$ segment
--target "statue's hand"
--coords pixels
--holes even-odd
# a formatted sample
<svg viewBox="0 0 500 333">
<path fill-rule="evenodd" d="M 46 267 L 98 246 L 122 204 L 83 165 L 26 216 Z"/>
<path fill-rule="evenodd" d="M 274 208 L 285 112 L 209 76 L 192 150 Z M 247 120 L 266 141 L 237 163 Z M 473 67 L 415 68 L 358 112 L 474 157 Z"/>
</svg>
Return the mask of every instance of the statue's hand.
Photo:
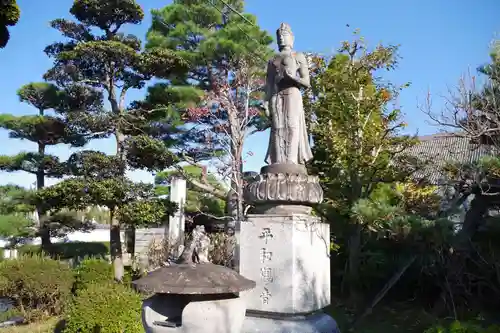
<svg viewBox="0 0 500 333">
<path fill-rule="evenodd" d="M 281 71 L 277 71 L 277 72 L 275 76 L 275 82 L 279 82 L 287 75 L 285 74 Z"/>
<path fill-rule="evenodd" d="M 285 76 L 289 78 L 293 78 L 295 77 L 295 73 L 294 75 L 291 70 L 287 69 L 285 71 Z"/>
</svg>

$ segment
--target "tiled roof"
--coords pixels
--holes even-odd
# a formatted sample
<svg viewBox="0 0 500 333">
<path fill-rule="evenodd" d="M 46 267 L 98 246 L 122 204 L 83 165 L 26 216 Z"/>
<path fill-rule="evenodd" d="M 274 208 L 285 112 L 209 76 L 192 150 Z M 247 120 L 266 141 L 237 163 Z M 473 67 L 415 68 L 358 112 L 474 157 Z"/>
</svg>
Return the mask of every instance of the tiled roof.
<svg viewBox="0 0 500 333">
<path fill-rule="evenodd" d="M 445 181 L 446 177 L 442 169 L 448 162 L 466 164 L 474 162 L 485 156 L 499 154 L 499 150 L 496 146 L 475 143 L 466 137 L 451 133 L 441 133 L 437 134 L 424 136 L 419 137 L 420 142 L 408 150 L 407 153 L 428 162 L 427 166 L 422 170 L 415 174 L 415 178 L 419 179 L 426 178 L 431 184 L 439 184 Z"/>
</svg>

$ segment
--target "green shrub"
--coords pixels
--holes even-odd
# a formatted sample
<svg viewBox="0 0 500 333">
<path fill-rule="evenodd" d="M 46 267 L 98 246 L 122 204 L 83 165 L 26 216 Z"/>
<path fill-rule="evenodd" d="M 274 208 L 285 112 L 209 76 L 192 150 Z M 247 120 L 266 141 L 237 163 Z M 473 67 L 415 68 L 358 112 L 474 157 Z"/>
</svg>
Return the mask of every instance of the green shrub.
<svg viewBox="0 0 500 333">
<path fill-rule="evenodd" d="M 56 243 L 52 244 L 49 255 L 61 259 L 69 259 L 91 257 L 103 258 L 109 254 L 109 242 L 70 242 L 66 243 Z M 42 252 L 40 245 L 25 245 L 19 248 L 19 254 L 41 254 Z"/>
<path fill-rule="evenodd" d="M 439 325 L 433 327 L 426 330 L 424 333 L 500 333 L 500 326 L 496 325 L 492 325 L 487 327 L 483 327 L 483 326 L 476 323 L 468 322 L 462 322 L 456 321 L 446 327 Z"/>
<path fill-rule="evenodd" d="M 73 300 L 67 308 L 65 315 L 66 324 L 63 333 L 69 333 L 94 332 L 111 333 L 144 333 L 141 320 L 141 296 L 126 285 L 111 282 L 109 283 L 89 284 L 86 289 L 78 291 Z"/>
<path fill-rule="evenodd" d="M 14 302 L 16 306 L 23 314 L 27 321 L 32 321 L 54 315 L 60 314 L 71 295 L 71 291 L 74 281 L 74 277 L 73 272 L 67 264 L 51 259 L 39 256 L 22 256 L 16 259 L 7 260 L 0 262 L 0 296 L 5 297 L 10 297 Z"/>
<path fill-rule="evenodd" d="M 123 268 L 125 269 L 125 270 L 123 278 L 122 283 L 126 284 L 130 284 L 133 281 L 142 277 L 141 271 L 131 266 L 127 266 Z"/>
<path fill-rule="evenodd" d="M 207 234 L 211 241 L 211 244 L 209 250 L 209 260 L 214 264 L 232 268 L 233 262 L 234 250 L 236 242 L 235 238 L 223 232 L 214 233 Z"/>
<path fill-rule="evenodd" d="M 95 258 L 83 259 L 75 269 L 75 290 L 85 289 L 88 285 L 96 283 L 105 283 L 113 281 L 113 268 L 111 264 L 106 260 Z"/>
</svg>

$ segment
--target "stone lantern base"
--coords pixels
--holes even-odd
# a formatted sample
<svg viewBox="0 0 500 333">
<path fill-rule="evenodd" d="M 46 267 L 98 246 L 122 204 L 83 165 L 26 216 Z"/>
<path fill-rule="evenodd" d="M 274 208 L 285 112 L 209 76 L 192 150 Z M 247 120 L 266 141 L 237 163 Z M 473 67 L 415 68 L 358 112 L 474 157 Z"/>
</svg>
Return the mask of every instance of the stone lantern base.
<svg viewBox="0 0 500 333">
<path fill-rule="evenodd" d="M 142 322 L 146 333 L 239 333 L 242 328 L 246 310 L 246 303 L 236 293 L 254 288 L 256 283 L 245 278 L 229 268 L 208 263 L 208 251 L 210 244 L 210 239 L 206 236 L 203 226 L 196 226 L 180 257 L 173 264 L 158 268 L 132 283 L 136 289 L 145 293 L 155 295 L 143 301 L 142 310 Z"/>
<path fill-rule="evenodd" d="M 245 303 L 242 299 L 235 295 L 177 295 L 157 294 L 143 301 L 142 314 L 142 320 L 146 333 L 227 333 L 240 332 L 245 318 L 245 312 L 246 308 Z"/>
</svg>

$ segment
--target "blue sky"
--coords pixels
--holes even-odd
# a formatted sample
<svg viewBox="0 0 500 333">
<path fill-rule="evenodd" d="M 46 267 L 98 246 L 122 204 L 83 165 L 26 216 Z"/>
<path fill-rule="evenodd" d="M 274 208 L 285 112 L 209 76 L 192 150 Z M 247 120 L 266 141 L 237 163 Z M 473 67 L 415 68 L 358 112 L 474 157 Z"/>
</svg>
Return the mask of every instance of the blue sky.
<svg viewBox="0 0 500 333">
<path fill-rule="evenodd" d="M 436 131 L 417 107 L 417 102 L 424 98 L 428 89 L 435 95 L 446 93 L 447 89 L 455 84 L 460 76 L 469 69 L 474 70 L 478 65 L 488 61 L 489 43 L 500 30 L 499 12 L 500 4 L 499 0 L 397 0 L 373 1 L 369 0 L 347 1 L 321 0 L 248 0 L 246 10 L 257 16 L 261 27 L 273 33 L 282 21 L 289 23 L 296 37 L 295 49 L 302 51 L 312 51 L 330 54 L 336 50 L 342 40 L 350 39 L 353 30 L 358 27 L 371 45 L 381 42 L 401 45 L 402 60 L 398 69 L 389 76 L 394 83 L 412 82 L 411 87 L 402 93 L 400 104 L 412 131 L 427 135 Z M 36 112 L 32 108 L 18 101 L 16 90 L 25 83 L 42 80 L 42 76 L 52 63 L 42 51 L 46 45 L 60 39 L 59 33 L 49 27 L 48 22 L 53 19 L 62 17 L 69 18 L 69 9 L 73 0 L 55 0 L 47 1 L 17 0 L 22 12 L 18 25 L 10 29 L 12 37 L 6 48 L 0 50 L 0 112 L 21 115 Z M 258 171 L 262 165 L 267 144 L 268 133 L 259 133 L 249 140 L 246 148 L 255 154 L 247 159 L 246 169 Z M 35 150 L 35 145 L 8 138 L 7 132 L 0 130 L 0 154 L 13 154 L 23 151 Z M 149 13 L 151 9 L 165 6 L 172 1 L 142 0 L 141 3 L 147 15 L 142 25 L 127 28 L 128 32 L 144 37 L 151 20 Z M 0 184 L 12 183 L 28 186 L 35 181 L 34 177 L 25 173 L 10 173 L 0 172 Z M 112 153 L 115 148 L 112 140 L 94 141 L 85 148 Z M 66 146 L 49 147 L 49 152 L 66 158 L 73 152 Z M 152 175 L 146 172 L 132 172 L 131 177 L 138 181 L 153 181 Z M 140 91 L 134 91 L 128 99 L 138 99 L 144 94 Z M 439 109 L 440 103 L 435 100 L 434 107 Z"/>
</svg>

